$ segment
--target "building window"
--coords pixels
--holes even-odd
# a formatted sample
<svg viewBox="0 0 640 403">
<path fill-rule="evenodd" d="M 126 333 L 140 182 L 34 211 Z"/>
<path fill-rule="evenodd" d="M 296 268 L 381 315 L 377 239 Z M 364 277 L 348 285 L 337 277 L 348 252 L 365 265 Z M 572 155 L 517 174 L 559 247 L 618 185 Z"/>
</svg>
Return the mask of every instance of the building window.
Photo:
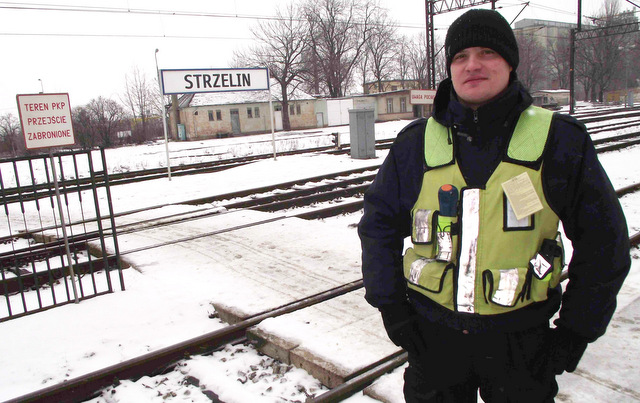
<svg viewBox="0 0 640 403">
<path fill-rule="evenodd" d="M 387 113 L 394 113 L 393 108 L 393 98 L 388 98 L 386 99 L 387 107 Z"/>
<path fill-rule="evenodd" d="M 299 115 L 301 114 L 301 106 L 300 104 L 296 104 L 296 114 Z"/>
<path fill-rule="evenodd" d="M 401 97 L 403 98 L 400 98 L 400 112 L 407 112 L 406 102 L 406 98 L 405 97 Z"/>
<path fill-rule="evenodd" d="M 212 110 L 208 110 L 208 117 L 209 121 L 214 121 L 214 117 L 213 112 Z"/>
<path fill-rule="evenodd" d="M 255 118 L 260 118 L 260 111 L 259 107 L 255 107 L 254 110 L 254 114 Z"/>
<path fill-rule="evenodd" d="M 398 86 L 396 85 L 392 85 L 391 88 L 392 91 L 394 91 L 398 90 Z"/>
<path fill-rule="evenodd" d="M 295 113 L 295 108 L 293 104 L 290 104 L 289 107 L 289 113 L 290 115 L 294 115 Z"/>
<path fill-rule="evenodd" d="M 252 108 L 248 107 L 250 108 L 247 108 L 247 116 L 248 118 L 252 118 L 253 116 L 252 112 Z"/>
<path fill-rule="evenodd" d="M 220 110 L 216 110 L 216 120 L 222 120 L 222 111 Z"/>
</svg>

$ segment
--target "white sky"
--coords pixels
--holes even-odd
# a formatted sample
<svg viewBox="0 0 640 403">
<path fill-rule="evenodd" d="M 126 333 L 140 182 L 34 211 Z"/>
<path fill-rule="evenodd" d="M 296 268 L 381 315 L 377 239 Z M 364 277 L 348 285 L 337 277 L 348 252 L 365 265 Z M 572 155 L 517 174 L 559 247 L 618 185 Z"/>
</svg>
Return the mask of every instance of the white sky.
<svg viewBox="0 0 640 403">
<path fill-rule="evenodd" d="M 185 0 L 179 2 L 162 0 L 42 0 L 34 1 L 0 1 L 0 41 L 2 45 L 3 61 L 0 65 L 0 116 L 10 112 L 17 116 L 16 94 L 65 92 L 69 93 L 72 106 L 84 105 L 94 98 L 102 96 L 118 100 L 125 87 L 125 76 L 137 68 L 151 78 L 155 75 L 155 48 L 159 49 L 157 56 L 159 68 L 228 68 L 234 49 L 241 49 L 251 44 L 250 26 L 257 24 L 256 16 L 272 16 L 276 7 L 288 4 L 288 0 L 229 0 L 225 1 Z M 380 0 L 408 36 L 424 32 L 425 20 L 425 0 Z M 571 22 L 576 22 L 578 0 L 533 0 L 518 17 Z M 523 0 L 498 0 L 496 5 L 510 22 L 523 10 Z M 54 6 L 59 10 L 62 5 L 75 7 L 144 10 L 153 11 L 145 14 L 138 13 L 41 10 Z M 435 17 L 435 24 L 442 36 L 451 21 L 462 12 L 452 12 Z M 600 9 L 604 0 L 583 0 L 583 15 L 592 15 Z M 180 11 L 224 15 L 227 17 L 160 15 L 157 10 Z M 634 7 L 623 0 L 619 0 L 623 9 Z"/>
</svg>

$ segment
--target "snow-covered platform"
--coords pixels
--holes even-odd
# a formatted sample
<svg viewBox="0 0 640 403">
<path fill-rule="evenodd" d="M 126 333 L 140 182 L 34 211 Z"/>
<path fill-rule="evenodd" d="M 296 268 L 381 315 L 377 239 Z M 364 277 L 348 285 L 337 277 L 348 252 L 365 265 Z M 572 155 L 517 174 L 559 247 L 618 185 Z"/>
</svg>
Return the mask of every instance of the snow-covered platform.
<svg viewBox="0 0 640 403">
<path fill-rule="evenodd" d="M 164 247 L 176 249 L 174 253 L 161 252 L 179 257 L 187 251 L 196 252 L 202 258 L 210 259 L 209 267 L 216 272 L 217 284 L 212 284 L 211 302 L 220 318 L 229 323 L 236 323 L 251 316 L 360 279 L 360 246 L 355 227 L 331 222 L 309 221 L 293 218 L 272 221 L 274 214 L 244 211 L 229 213 L 172 227 L 121 236 L 119 242 L 124 250 L 127 244 L 151 244 L 163 238 L 166 242 L 172 237 L 184 237 L 187 225 L 189 234 L 203 234 L 225 228 L 237 228 L 232 231 Z M 399 349 L 387 339 L 378 311 L 367 304 L 364 298 L 364 290 L 361 289 L 294 313 L 266 320 L 249 332 L 263 353 L 306 370 L 329 387 L 335 387 L 365 368 Z M 261 225 L 241 228 L 252 221 L 264 221 Z M 148 241 L 136 239 L 143 236 Z"/>
<path fill-rule="evenodd" d="M 266 320 L 251 329 L 250 336 L 262 352 L 272 357 L 306 370 L 325 385 L 332 388 L 360 373 L 362 369 L 399 350 L 387 338 L 378 311 L 367 304 L 362 289 L 317 305 L 289 314 Z M 251 276 L 235 280 L 234 289 L 253 288 L 255 297 L 244 299 L 215 298 L 214 305 L 222 317 L 233 323 L 256 313 L 256 299 L 262 299 L 260 311 L 272 307 L 271 300 L 283 303 L 318 292 L 322 286 L 328 288 L 360 277 L 359 259 L 360 255 L 359 243 L 354 228 L 336 226 L 329 237 L 315 237 L 311 234 L 327 234 L 326 228 L 315 230 L 319 226 L 333 225 L 327 223 L 289 219 L 272 227 L 249 229 L 241 236 L 249 242 L 253 235 L 259 246 L 265 230 L 270 232 L 280 240 L 273 256 L 265 255 L 264 265 L 255 268 Z M 619 296 L 618 309 L 606 335 L 590 346 L 576 371 L 559 377 L 560 392 L 557 398 L 559 402 L 594 401 L 640 402 L 640 326 L 640 274 L 633 270 Z M 402 377 L 404 366 L 377 381 L 364 392 L 367 396 L 387 402 L 402 401 Z M 296 263 L 296 259 L 315 257 L 310 263 Z M 255 288 L 255 282 L 261 284 L 258 292 Z M 281 250 L 281 245 L 292 246 Z"/>
<path fill-rule="evenodd" d="M 177 261 L 194 262 L 193 254 L 204 260 L 197 265 L 215 270 L 216 284 L 211 284 L 210 300 L 220 318 L 228 323 L 236 323 L 251 316 L 354 281 L 361 278 L 360 256 L 361 250 L 355 226 L 329 220 L 325 222 L 305 220 L 252 211 L 238 211 L 215 215 L 209 218 L 120 236 L 119 243 L 122 251 L 131 246 L 149 245 L 188 238 L 192 239 L 162 247 L 161 255 Z M 366 303 L 363 288 L 323 303 L 286 315 L 266 320 L 250 330 L 249 337 L 254 340 L 260 351 L 283 362 L 304 369 L 330 389 L 339 385 L 374 363 L 399 350 L 387 337 L 378 311 Z M 135 260 L 148 259 L 154 255 L 153 251 L 141 251 Z M 131 221 L 143 218 L 147 212 L 126 219 Z M 155 270 L 143 263 L 142 270 Z M 251 226 L 252 221 L 261 225 Z"/>
</svg>

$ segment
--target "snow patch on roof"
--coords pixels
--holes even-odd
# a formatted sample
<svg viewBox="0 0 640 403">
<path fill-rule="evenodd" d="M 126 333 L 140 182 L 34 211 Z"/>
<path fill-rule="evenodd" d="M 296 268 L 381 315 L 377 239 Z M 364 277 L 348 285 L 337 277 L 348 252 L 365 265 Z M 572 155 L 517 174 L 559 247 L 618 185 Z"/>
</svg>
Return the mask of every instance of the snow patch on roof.
<svg viewBox="0 0 640 403">
<path fill-rule="evenodd" d="M 243 104 L 252 103 L 264 103 L 269 102 L 269 93 L 263 90 L 261 91 L 241 91 L 219 92 L 190 94 L 183 96 L 181 100 L 189 96 L 193 96 L 188 105 L 181 105 L 181 107 L 191 107 L 215 105 Z M 313 96 L 295 87 L 289 94 L 289 101 L 314 100 Z M 271 79 L 270 90 L 272 100 L 277 102 L 281 100 L 281 86 L 275 81 Z"/>
</svg>

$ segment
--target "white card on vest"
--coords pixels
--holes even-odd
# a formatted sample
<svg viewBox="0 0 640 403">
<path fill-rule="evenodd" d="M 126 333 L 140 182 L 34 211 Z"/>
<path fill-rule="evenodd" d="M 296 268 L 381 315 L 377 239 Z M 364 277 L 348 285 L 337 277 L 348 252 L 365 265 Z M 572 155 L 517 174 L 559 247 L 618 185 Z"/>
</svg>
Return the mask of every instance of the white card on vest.
<svg viewBox="0 0 640 403">
<path fill-rule="evenodd" d="M 543 209 L 543 206 L 537 193 L 527 173 L 525 172 L 521 174 L 503 183 L 502 182 L 502 187 L 511 206 L 518 220 L 531 215 Z"/>
</svg>

